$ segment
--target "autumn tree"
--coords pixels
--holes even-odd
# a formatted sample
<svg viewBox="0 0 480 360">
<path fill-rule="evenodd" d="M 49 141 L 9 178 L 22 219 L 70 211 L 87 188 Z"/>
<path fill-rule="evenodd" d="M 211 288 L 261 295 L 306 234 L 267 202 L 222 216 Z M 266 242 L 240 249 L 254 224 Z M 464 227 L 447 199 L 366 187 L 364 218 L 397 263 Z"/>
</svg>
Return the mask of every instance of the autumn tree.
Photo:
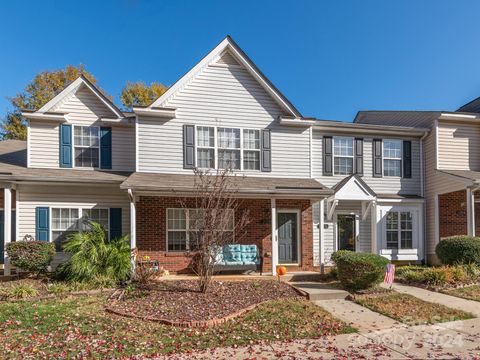
<svg viewBox="0 0 480 360">
<path fill-rule="evenodd" d="M 125 108 L 131 110 L 135 106 L 147 106 L 151 104 L 167 90 L 166 86 L 160 83 L 154 82 L 148 85 L 143 82 L 139 81 L 137 82 L 127 82 L 126 86 L 122 90 L 120 97 L 120 99 Z"/>
<path fill-rule="evenodd" d="M 248 210 L 242 208 L 241 199 L 238 198 L 238 177 L 232 174 L 231 170 L 208 171 L 194 170 L 194 197 L 181 199 L 181 205 L 189 222 L 189 229 L 195 229 L 189 232 L 189 250 L 193 252 L 193 270 L 197 273 L 200 291 L 204 293 L 208 290 L 215 268 L 218 252 L 222 251 L 222 247 L 227 244 L 237 243 L 246 233 L 245 227 L 250 222 Z"/>
<path fill-rule="evenodd" d="M 30 83 L 19 93 L 9 99 L 12 105 L 13 109 L 7 113 L 2 125 L 1 131 L 3 139 L 13 139 L 26 140 L 27 134 L 25 120 L 21 114 L 22 109 L 33 110 L 37 110 L 59 93 L 73 81 L 83 74 L 91 82 L 95 84 L 96 80 L 93 75 L 86 71 L 84 65 L 75 66 L 67 65 L 66 68 L 52 71 L 45 71 L 38 73 Z"/>
</svg>

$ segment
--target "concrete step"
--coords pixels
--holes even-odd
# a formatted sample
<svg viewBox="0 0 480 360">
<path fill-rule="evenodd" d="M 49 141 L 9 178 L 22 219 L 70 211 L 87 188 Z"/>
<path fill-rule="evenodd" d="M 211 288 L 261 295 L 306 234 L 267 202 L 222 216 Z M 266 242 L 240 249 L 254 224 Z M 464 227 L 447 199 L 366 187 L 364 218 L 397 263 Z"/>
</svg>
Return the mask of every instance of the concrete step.
<svg viewBox="0 0 480 360">
<path fill-rule="evenodd" d="M 310 281 L 308 282 L 292 282 L 291 285 L 300 290 L 308 294 L 309 300 L 313 302 L 318 301 L 325 300 L 344 299 L 350 294 L 346 291 L 341 289 L 337 289 L 325 283 L 315 282 Z"/>
</svg>

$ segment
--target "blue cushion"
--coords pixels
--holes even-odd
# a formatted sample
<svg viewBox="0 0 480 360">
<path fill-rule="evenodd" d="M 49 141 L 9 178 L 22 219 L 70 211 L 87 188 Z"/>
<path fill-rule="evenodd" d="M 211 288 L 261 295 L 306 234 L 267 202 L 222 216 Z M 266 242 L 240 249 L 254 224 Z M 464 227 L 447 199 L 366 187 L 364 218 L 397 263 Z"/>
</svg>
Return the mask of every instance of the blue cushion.
<svg viewBox="0 0 480 360">
<path fill-rule="evenodd" d="M 228 245 L 224 245 L 223 249 L 224 259 L 227 262 L 237 261 L 240 262 L 242 261 L 241 254 L 241 245 L 234 244 L 230 244 Z"/>
</svg>

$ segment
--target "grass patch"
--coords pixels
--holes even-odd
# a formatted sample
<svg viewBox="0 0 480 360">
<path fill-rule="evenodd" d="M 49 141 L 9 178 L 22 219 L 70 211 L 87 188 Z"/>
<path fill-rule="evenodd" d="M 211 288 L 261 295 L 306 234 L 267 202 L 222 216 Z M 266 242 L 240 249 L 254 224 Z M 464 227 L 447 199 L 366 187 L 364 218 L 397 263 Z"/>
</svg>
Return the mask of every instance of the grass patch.
<svg viewBox="0 0 480 360">
<path fill-rule="evenodd" d="M 359 304 L 379 313 L 409 325 L 430 324 L 457 320 L 461 320 L 473 318 L 474 316 L 468 313 L 458 310 L 452 309 L 442 305 L 424 301 L 407 294 L 401 294 L 394 291 L 389 293 L 379 294 L 375 296 L 363 296 L 357 297 L 354 301 Z"/>
<path fill-rule="evenodd" d="M 107 301 L 105 296 L 100 295 L 88 297 L 45 300 L 36 302 L 4 303 L 0 304 L 0 332 L 7 341 L 0 342 L 0 348 L 3 358 L 20 358 L 24 357 L 45 358 L 61 358 L 65 357 L 84 358 L 95 358 L 135 356 L 151 356 L 224 346 L 253 344 L 263 341 L 285 341 L 304 338 L 316 338 L 324 336 L 355 331 L 319 307 L 305 300 L 276 300 L 264 303 L 245 315 L 220 326 L 203 329 L 193 329 L 177 328 L 136 319 L 130 319 L 108 314 L 104 310 Z"/>
<path fill-rule="evenodd" d="M 473 285 L 473 286 L 451 289 L 443 291 L 445 293 L 449 295 L 455 296 L 470 300 L 479 301 L 480 301 L 480 285 Z"/>
</svg>

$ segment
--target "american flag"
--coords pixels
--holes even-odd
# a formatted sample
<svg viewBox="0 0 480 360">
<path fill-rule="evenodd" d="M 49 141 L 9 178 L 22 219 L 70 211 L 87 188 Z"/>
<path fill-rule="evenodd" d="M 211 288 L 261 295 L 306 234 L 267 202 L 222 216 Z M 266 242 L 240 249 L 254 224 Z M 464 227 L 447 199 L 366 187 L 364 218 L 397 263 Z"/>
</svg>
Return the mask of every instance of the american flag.
<svg viewBox="0 0 480 360">
<path fill-rule="evenodd" d="M 391 285 L 393 284 L 395 275 L 395 265 L 393 264 L 387 264 L 384 279 L 384 283 Z"/>
</svg>

